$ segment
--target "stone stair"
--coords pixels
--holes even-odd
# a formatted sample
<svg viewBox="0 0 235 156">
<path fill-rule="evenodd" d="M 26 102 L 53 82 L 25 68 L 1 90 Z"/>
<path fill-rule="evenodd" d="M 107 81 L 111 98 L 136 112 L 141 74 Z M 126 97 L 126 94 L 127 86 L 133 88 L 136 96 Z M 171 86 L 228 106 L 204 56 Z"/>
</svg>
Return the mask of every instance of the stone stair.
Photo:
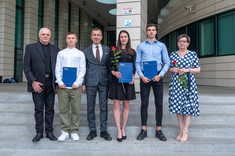
<svg viewBox="0 0 235 156">
<path fill-rule="evenodd" d="M 148 137 L 142 141 L 137 141 L 136 138 L 140 130 L 140 97 L 137 93 L 137 99 L 130 102 L 130 112 L 126 130 L 128 139 L 120 143 L 116 141 L 116 128 L 112 111 L 113 107 L 111 99 L 108 103 L 109 112 L 108 119 L 108 131 L 114 140 L 108 142 L 99 137 L 99 114 L 98 105 L 97 103 L 96 114 L 98 137 L 91 141 L 87 141 L 86 137 L 89 132 L 87 124 L 86 109 L 86 95 L 82 96 L 79 133 L 80 139 L 77 143 L 69 139 L 64 142 L 52 142 L 45 138 L 41 139 L 39 143 L 33 143 L 32 139 L 35 135 L 34 107 L 30 93 L 22 92 L 4 92 L 0 91 L 0 155 L 24 155 L 35 156 L 48 155 L 52 156 L 57 155 L 85 155 L 106 156 L 110 155 L 114 156 L 119 155 L 141 155 L 145 154 L 150 155 L 174 155 L 178 156 L 195 155 L 216 155 L 234 155 L 235 149 L 235 99 L 234 94 L 221 95 L 213 94 L 199 94 L 201 117 L 193 117 L 190 127 L 190 132 L 188 141 L 184 143 L 178 142 L 175 138 L 178 132 L 178 126 L 176 116 L 168 113 L 168 95 L 164 92 L 164 104 L 163 127 L 163 131 L 167 138 L 167 142 L 162 142 L 155 138 L 155 109 L 153 96 L 150 97 L 148 125 Z M 56 96 L 54 127 L 54 132 L 56 136 L 60 135 L 60 130 L 58 107 L 58 101 Z"/>
</svg>

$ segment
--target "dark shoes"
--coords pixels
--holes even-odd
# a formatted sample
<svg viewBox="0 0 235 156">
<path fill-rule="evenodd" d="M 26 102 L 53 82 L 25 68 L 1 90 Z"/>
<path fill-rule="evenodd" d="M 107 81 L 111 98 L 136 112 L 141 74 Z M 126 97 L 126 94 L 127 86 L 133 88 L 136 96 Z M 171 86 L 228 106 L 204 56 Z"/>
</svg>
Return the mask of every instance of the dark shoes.
<svg viewBox="0 0 235 156">
<path fill-rule="evenodd" d="M 50 132 L 46 135 L 46 139 L 47 138 L 52 141 L 56 141 L 57 139 L 52 132 Z"/>
<path fill-rule="evenodd" d="M 166 137 L 164 135 L 161 130 L 157 130 L 159 131 L 156 130 L 156 132 L 155 136 L 160 140 L 163 141 L 167 141 Z"/>
<path fill-rule="evenodd" d="M 43 133 L 42 132 L 38 132 L 35 137 L 34 137 L 32 141 L 35 142 L 41 141 L 40 140 L 42 137 L 43 139 Z"/>
<path fill-rule="evenodd" d="M 142 129 L 140 133 L 137 137 L 137 140 L 142 140 L 147 137 L 147 129 L 146 131 Z"/>
<path fill-rule="evenodd" d="M 122 142 L 123 138 L 117 138 L 118 143 L 119 142 Z"/>
<path fill-rule="evenodd" d="M 127 139 L 127 136 L 122 136 L 122 139 L 125 140 Z"/>
<path fill-rule="evenodd" d="M 90 132 L 87 137 L 87 140 L 93 140 L 95 136 L 96 137 L 97 136 L 97 132 L 95 131 L 90 131 Z"/>
<path fill-rule="evenodd" d="M 105 139 L 107 141 L 111 141 L 112 139 L 108 133 L 107 131 L 101 131 L 100 136 L 101 137 Z"/>
</svg>

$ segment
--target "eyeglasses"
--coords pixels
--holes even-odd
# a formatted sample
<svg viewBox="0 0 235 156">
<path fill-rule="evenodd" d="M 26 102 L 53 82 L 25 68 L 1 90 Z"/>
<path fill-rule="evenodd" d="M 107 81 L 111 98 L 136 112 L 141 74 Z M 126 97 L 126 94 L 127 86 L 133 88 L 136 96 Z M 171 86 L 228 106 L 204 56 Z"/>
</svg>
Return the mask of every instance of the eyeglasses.
<svg viewBox="0 0 235 156">
<path fill-rule="evenodd" d="M 178 41 L 178 43 L 187 43 L 189 41 Z"/>
</svg>

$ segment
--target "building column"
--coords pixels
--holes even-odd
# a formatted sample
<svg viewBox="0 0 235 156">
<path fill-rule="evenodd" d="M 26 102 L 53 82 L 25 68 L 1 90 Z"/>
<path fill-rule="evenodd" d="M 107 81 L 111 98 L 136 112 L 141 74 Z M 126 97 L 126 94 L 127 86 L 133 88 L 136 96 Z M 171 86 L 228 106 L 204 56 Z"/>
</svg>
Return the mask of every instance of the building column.
<svg viewBox="0 0 235 156">
<path fill-rule="evenodd" d="M 24 46 L 23 55 L 25 52 L 25 48 L 27 44 L 29 44 L 37 42 L 38 32 L 38 0 L 33 1 L 29 0 L 25 0 L 25 7 L 24 30 Z M 23 75 L 23 81 L 26 81 L 26 78 L 24 74 Z"/>
<path fill-rule="evenodd" d="M 58 39 L 59 37 L 58 46 L 61 50 L 67 47 L 66 40 L 66 35 L 68 31 L 68 19 L 69 15 L 68 17 L 69 1 L 67 0 L 60 0 L 59 3 L 59 30 L 58 34 L 59 32 Z"/>
<path fill-rule="evenodd" d="M 2 81 L 7 78 L 12 78 L 14 75 L 14 57 L 15 37 L 15 23 L 16 5 L 16 1 L 14 0 L 1 0 L 0 3 L 0 49 L 0 76 L 2 76 Z"/>
<path fill-rule="evenodd" d="M 44 13 L 43 18 L 43 27 L 46 27 L 50 29 L 51 31 L 51 36 L 52 36 L 50 40 L 50 43 L 53 44 L 54 44 L 54 38 L 55 22 L 55 0 L 44 0 L 44 8 L 43 15 Z M 63 1 L 65 0 L 61 0 Z"/>
<path fill-rule="evenodd" d="M 90 36 L 91 36 L 90 31 L 91 33 L 92 25 L 92 20 L 87 13 L 88 12 L 85 12 L 82 8 L 81 10 L 80 14 L 81 13 L 80 17 L 81 17 L 80 21 L 79 25 L 80 23 L 80 48 L 82 51 L 88 46 L 92 43 Z"/>
<path fill-rule="evenodd" d="M 72 33 L 73 31 L 77 36 L 78 39 L 79 35 L 78 37 L 79 33 L 79 8 L 77 4 L 72 2 L 71 5 L 71 24 L 70 22 L 71 28 L 70 28 Z M 76 46 L 77 48 L 79 47 L 79 43 L 78 42 Z"/>
<path fill-rule="evenodd" d="M 116 21 L 117 28 L 116 33 L 117 31 L 117 38 L 120 31 L 120 30 L 124 30 L 123 29 L 128 31 L 130 35 L 132 48 L 135 49 L 136 49 L 138 44 L 142 42 L 147 39 L 146 38 L 145 31 L 147 23 L 147 0 L 128 0 L 130 1 L 122 0 L 117 0 L 117 23 Z M 136 92 L 138 92 L 140 91 L 139 82 L 139 77 L 136 73 L 135 78 L 136 76 L 135 85 Z"/>
</svg>

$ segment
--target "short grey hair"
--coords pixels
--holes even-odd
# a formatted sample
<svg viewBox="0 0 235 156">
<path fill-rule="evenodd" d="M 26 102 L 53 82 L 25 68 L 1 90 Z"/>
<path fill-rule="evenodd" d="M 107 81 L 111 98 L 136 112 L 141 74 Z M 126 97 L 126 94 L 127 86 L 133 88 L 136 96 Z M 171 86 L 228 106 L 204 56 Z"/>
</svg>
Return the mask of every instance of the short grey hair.
<svg viewBox="0 0 235 156">
<path fill-rule="evenodd" d="M 38 35 L 41 33 L 42 29 L 48 29 L 51 36 L 51 32 L 50 29 L 46 27 L 41 27 L 43 28 L 40 28 Z"/>
<path fill-rule="evenodd" d="M 98 29 L 101 33 L 101 36 L 104 36 L 102 34 L 102 30 L 100 28 L 96 27 L 92 28 L 91 32 L 91 36 L 93 31 L 98 31 Z"/>
</svg>

